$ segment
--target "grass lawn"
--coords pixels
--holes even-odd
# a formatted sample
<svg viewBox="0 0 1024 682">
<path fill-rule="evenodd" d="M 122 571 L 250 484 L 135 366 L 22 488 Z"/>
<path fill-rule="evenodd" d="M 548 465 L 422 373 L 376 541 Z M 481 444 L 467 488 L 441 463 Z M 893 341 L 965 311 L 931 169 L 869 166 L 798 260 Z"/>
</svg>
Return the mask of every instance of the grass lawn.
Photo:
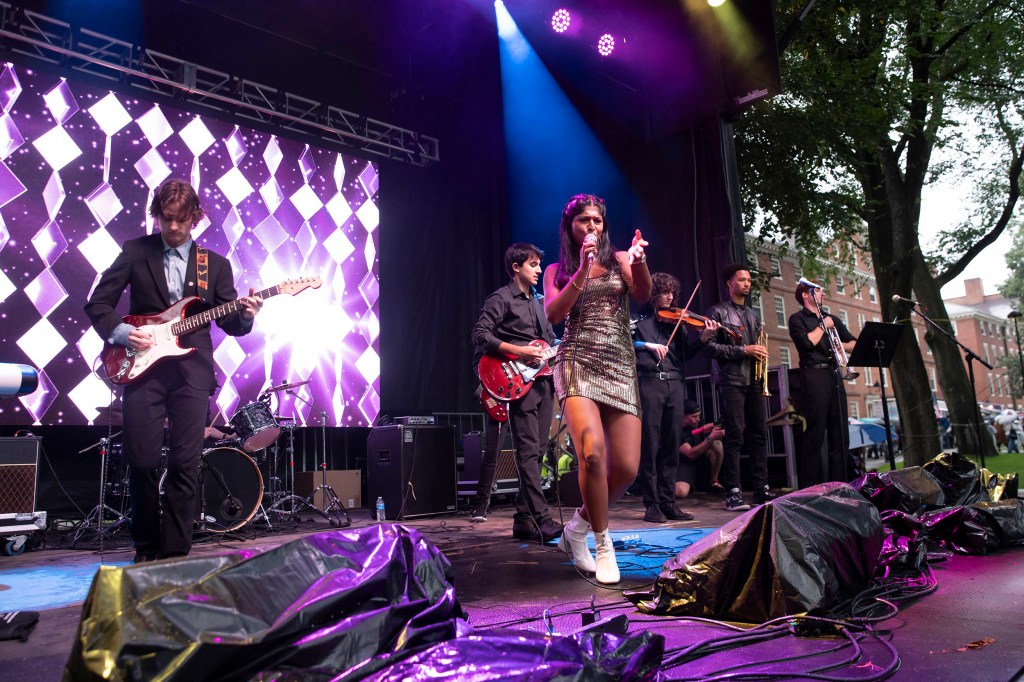
<svg viewBox="0 0 1024 682">
<path fill-rule="evenodd" d="M 1019 473 L 1024 471 L 1024 453 L 1013 453 L 1011 454 L 1003 453 L 993 457 L 986 457 L 985 466 L 992 473 L 1007 475 L 1013 473 Z M 887 463 L 876 470 L 880 472 L 890 470 Z M 968 458 L 977 465 L 979 462 L 978 458 L 973 456 Z M 897 461 L 897 468 L 903 468 L 903 461 Z"/>
</svg>

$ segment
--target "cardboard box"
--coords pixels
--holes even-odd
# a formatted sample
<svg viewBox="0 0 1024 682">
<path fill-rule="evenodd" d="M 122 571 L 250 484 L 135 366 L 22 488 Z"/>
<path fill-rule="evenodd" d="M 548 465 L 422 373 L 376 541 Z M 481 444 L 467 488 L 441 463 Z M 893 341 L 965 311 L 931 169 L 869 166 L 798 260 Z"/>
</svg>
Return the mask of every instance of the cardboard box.
<svg viewBox="0 0 1024 682">
<path fill-rule="evenodd" d="M 334 491 L 344 506 L 348 509 L 358 509 L 362 507 L 361 492 L 361 470 L 326 470 L 326 482 Z M 317 471 L 314 472 L 295 472 L 295 494 L 306 499 L 323 482 L 322 473 Z M 324 509 L 324 491 L 317 491 L 312 503 L 319 509 Z"/>
</svg>

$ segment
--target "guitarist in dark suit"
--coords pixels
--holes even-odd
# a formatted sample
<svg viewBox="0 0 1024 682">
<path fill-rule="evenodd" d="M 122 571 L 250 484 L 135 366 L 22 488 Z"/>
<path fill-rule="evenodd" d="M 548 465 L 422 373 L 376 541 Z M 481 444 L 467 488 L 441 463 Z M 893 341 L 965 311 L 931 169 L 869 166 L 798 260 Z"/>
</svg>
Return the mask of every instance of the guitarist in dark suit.
<svg viewBox="0 0 1024 682">
<path fill-rule="evenodd" d="M 196 486 L 210 396 L 216 388 L 210 325 L 205 325 L 178 338 L 181 346 L 197 349 L 189 354 L 161 358 L 125 387 L 123 397 L 124 424 L 123 433 L 124 451 L 129 463 L 132 510 L 131 530 L 136 549 L 135 562 L 187 555 L 191 547 Z M 190 234 L 204 214 L 194 188 L 183 180 L 168 180 L 157 189 L 148 212 L 159 224 L 160 233 L 127 241 L 111 266 L 103 274 L 84 309 L 97 332 L 108 343 L 126 346 L 133 351 L 154 347 L 155 341 L 147 332 L 124 322 L 115 308 L 126 287 L 129 291 L 129 315 L 157 315 L 185 296 L 199 296 L 203 302 L 190 309 L 192 313 L 237 300 L 231 264 L 223 257 L 197 246 Z M 230 335 L 239 336 L 249 333 L 263 300 L 251 295 L 239 300 L 243 307 L 217 322 Z M 160 513 L 159 470 L 166 421 L 170 433 L 162 518 Z"/>
<path fill-rule="evenodd" d="M 541 273 L 541 251 L 531 243 L 514 243 L 505 252 L 505 266 L 511 281 L 487 297 L 472 332 L 472 340 L 476 348 L 474 368 L 484 354 L 516 356 L 528 365 L 536 366 L 543 362 L 544 350 L 529 343 L 540 338 L 550 345 L 554 343 L 553 330 L 543 310 L 542 296 L 535 289 Z M 509 403 L 509 422 L 515 446 L 520 485 L 513 525 L 513 535 L 516 539 L 549 541 L 561 535 L 562 526 L 551 518 L 541 485 L 541 451 L 547 441 L 547 432 L 552 420 L 554 403 L 552 378 L 548 375 L 535 377 L 524 396 Z M 498 449 L 497 422 L 488 418 L 474 520 L 485 520 Z"/>
</svg>

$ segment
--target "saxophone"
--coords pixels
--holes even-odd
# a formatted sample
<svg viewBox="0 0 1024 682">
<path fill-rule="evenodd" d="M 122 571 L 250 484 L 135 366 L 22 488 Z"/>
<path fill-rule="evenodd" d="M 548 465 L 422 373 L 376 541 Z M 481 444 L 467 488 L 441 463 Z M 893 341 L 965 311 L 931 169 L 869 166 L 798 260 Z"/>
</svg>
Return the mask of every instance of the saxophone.
<svg viewBox="0 0 1024 682">
<path fill-rule="evenodd" d="M 768 357 L 759 357 L 755 360 L 754 369 L 754 379 L 762 384 L 762 396 L 767 397 L 771 396 L 768 386 Z M 768 339 L 765 327 L 762 325 L 755 344 L 767 348 Z"/>
</svg>

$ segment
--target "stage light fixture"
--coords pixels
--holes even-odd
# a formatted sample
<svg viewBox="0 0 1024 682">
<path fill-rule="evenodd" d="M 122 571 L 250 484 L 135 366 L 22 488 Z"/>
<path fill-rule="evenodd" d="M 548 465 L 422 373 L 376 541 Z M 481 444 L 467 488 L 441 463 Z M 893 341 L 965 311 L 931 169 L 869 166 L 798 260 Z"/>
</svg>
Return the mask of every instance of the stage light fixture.
<svg viewBox="0 0 1024 682">
<path fill-rule="evenodd" d="M 724 4 L 726 0 L 707 0 L 710 7 L 718 7 Z"/>
<path fill-rule="evenodd" d="M 597 45 L 598 52 L 603 58 L 611 55 L 615 48 L 616 42 L 615 37 L 608 33 L 604 33 L 599 39 Z"/>
<path fill-rule="evenodd" d="M 551 28 L 557 33 L 564 33 L 569 29 L 571 22 L 571 14 L 566 8 L 560 8 L 554 12 L 551 18 Z"/>
</svg>

